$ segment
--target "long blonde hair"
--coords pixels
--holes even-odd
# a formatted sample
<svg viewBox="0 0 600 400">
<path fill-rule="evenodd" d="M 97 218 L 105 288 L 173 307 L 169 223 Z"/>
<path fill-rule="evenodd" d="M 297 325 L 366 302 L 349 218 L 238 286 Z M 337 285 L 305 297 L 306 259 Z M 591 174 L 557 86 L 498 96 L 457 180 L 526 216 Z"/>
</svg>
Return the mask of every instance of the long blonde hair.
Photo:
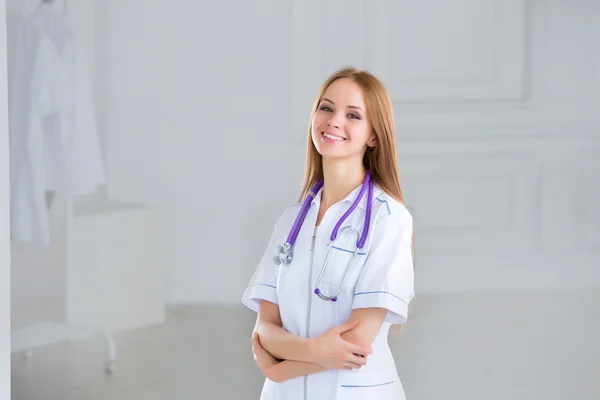
<svg viewBox="0 0 600 400">
<path fill-rule="evenodd" d="M 402 193 L 396 146 L 395 121 L 392 102 L 388 91 L 381 81 L 369 72 L 351 67 L 345 67 L 332 74 L 322 85 L 317 95 L 311 111 L 308 128 L 305 172 L 301 191 L 298 202 L 302 202 L 312 188 L 323 176 L 322 159 L 312 140 L 312 121 L 327 88 L 336 80 L 346 78 L 353 80 L 361 87 L 365 101 L 367 117 L 376 136 L 378 144 L 374 148 L 369 147 L 365 153 L 363 160 L 363 164 L 366 170 L 370 170 L 373 182 L 389 195 L 404 204 L 404 198 Z M 413 228 L 412 237 L 412 246 L 413 266 L 415 261 L 415 234 Z"/>
</svg>

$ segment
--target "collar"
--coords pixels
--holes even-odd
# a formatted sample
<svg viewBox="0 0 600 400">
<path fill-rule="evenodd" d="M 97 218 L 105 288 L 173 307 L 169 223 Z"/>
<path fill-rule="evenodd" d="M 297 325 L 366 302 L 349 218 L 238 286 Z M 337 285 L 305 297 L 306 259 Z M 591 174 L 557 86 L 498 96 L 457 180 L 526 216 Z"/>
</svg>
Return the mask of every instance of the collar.
<svg viewBox="0 0 600 400">
<path fill-rule="evenodd" d="M 355 200 L 359 194 L 363 184 L 361 183 L 358 187 L 354 189 L 351 193 L 342 200 L 336 204 L 348 203 L 350 206 Z M 366 207 L 368 199 L 368 187 L 358 204 L 357 207 L 361 208 L 366 211 Z M 312 205 L 316 205 L 320 206 L 323 189 L 322 187 L 316 195 L 312 200 Z M 373 192 L 372 199 L 373 201 L 383 192 L 377 185 L 373 185 Z"/>
</svg>

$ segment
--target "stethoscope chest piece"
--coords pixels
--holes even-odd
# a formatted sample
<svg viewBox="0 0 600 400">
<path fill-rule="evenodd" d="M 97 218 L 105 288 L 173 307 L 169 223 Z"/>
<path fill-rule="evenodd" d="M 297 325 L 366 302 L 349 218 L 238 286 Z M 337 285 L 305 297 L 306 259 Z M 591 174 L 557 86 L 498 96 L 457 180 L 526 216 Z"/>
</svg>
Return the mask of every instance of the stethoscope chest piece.
<svg viewBox="0 0 600 400">
<path fill-rule="evenodd" d="M 274 261 L 276 265 L 282 265 L 280 264 L 288 265 L 292 262 L 293 258 L 293 254 L 292 247 L 289 243 L 285 243 L 282 245 L 277 246 L 274 256 Z"/>
</svg>

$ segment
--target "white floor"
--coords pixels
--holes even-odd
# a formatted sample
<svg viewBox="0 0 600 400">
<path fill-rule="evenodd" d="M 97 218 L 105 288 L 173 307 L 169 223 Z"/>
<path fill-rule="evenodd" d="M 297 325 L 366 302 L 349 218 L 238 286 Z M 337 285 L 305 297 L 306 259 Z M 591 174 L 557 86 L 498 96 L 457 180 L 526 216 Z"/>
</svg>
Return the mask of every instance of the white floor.
<svg viewBox="0 0 600 400">
<path fill-rule="evenodd" d="M 600 290 L 573 292 L 511 292 L 420 297 L 415 304 L 415 314 L 403 334 L 390 340 L 409 400 L 441 399 L 450 400 L 542 399 L 547 400 L 600 400 Z M 12 356 L 12 398 L 17 400 L 84 399 L 144 400 L 161 399 L 258 399 L 263 379 L 253 363 L 249 343 L 249 335 L 254 322 L 254 314 L 242 308 L 215 308 L 193 307 L 171 311 L 166 325 L 117 334 L 118 356 L 116 373 L 109 377 L 101 369 L 106 356 L 106 346 L 100 338 L 57 344 L 36 350 L 30 360 L 23 360 L 17 353 Z"/>
</svg>

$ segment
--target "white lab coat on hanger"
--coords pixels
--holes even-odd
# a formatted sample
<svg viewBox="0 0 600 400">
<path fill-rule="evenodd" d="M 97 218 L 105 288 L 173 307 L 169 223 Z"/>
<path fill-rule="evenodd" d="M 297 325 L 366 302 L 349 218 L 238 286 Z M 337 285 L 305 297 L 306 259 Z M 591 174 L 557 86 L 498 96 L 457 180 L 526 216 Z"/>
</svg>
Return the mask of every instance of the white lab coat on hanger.
<svg viewBox="0 0 600 400">
<path fill-rule="evenodd" d="M 40 24 L 56 50 L 68 77 L 69 88 L 64 90 L 72 94 L 67 107 L 51 118 L 47 119 L 45 125 L 46 136 L 45 157 L 47 167 L 46 180 L 46 188 L 52 190 L 65 190 L 68 195 L 91 194 L 95 192 L 98 186 L 107 182 L 90 92 L 86 61 L 74 33 L 63 16 L 54 10 L 52 4 L 41 3 L 29 18 Z M 64 171 L 63 160 L 67 162 L 67 171 Z"/>
<path fill-rule="evenodd" d="M 18 14 L 7 13 L 7 32 L 9 124 L 11 199 L 11 236 L 13 241 L 37 241 L 49 245 L 48 213 L 45 198 L 46 183 L 44 154 L 45 150 L 44 125 L 47 117 L 64 109 L 70 96 L 66 89 L 68 78 L 55 50 L 39 24 Z"/>
</svg>

